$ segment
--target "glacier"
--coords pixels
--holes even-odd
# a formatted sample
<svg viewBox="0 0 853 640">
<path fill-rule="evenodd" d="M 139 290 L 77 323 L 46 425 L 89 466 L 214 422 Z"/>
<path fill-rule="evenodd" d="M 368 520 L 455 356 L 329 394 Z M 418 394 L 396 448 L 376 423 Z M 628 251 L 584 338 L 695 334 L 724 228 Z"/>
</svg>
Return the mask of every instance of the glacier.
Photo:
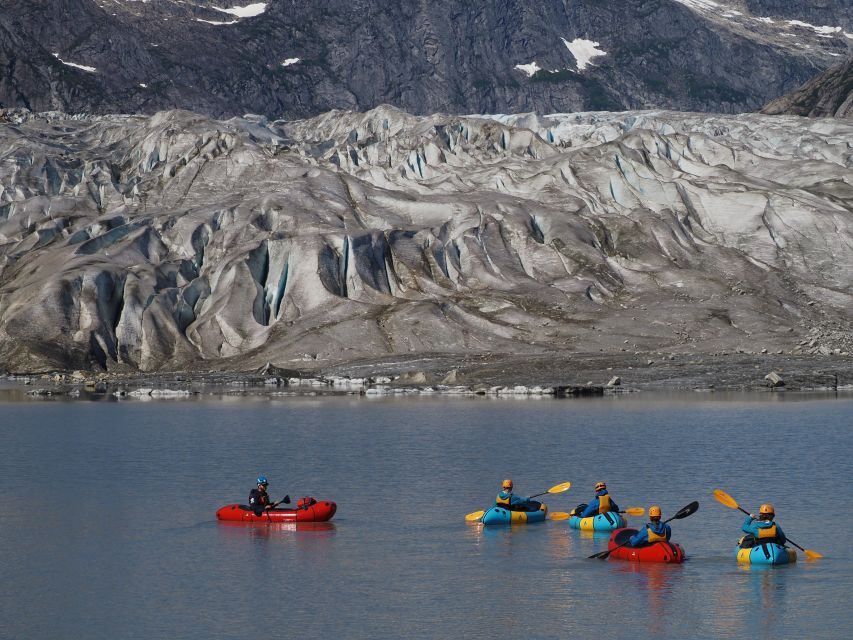
<svg viewBox="0 0 853 640">
<path fill-rule="evenodd" d="M 252 115 L 220 121 L 182 110 L 151 115 L 86 116 L 9 110 L 0 132 L 0 364 L 12 372 L 84 369 L 155 371 L 342 364 L 385 356 L 405 359 L 434 354 L 552 354 L 776 352 L 849 354 L 853 332 L 853 197 L 850 121 L 747 114 L 735 116 L 654 111 L 478 116 L 417 116 L 384 105 L 367 112 L 332 111 L 307 120 L 275 121 Z"/>
</svg>

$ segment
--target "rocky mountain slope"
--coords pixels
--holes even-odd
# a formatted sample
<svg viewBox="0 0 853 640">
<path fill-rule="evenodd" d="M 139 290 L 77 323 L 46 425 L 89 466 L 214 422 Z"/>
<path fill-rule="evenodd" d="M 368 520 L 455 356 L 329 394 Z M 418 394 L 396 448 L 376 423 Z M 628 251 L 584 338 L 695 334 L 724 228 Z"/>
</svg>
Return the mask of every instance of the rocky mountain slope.
<svg viewBox="0 0 853 640">
<path fill-rule="evenodd" d="M 826 117 L 853 118 L 853 57 L 843 63 L 832 67 L 796 90 L 771 102 L 762 109 L 763 114 L 783 114 L 813 117 Z"/>
<path fill-rule="evenodd" d="M 753 111 L 849 55 L 853 41 L 849 3 L 845 0 L 550 0 L 438 0 L 391 3 L 374 0 L 325 0 L 321 2 L 230 0 L 226 3 L 203 0 L 0 0 L 0 106 L 96 113 L 152 113 L 161 109 L 184 108 L 218 117 L 257 113 L 273 117 L 306 117 L 335 108 L 366 110 L 386 102 L 414 113 L 499 113 L 662 108 L 722 112 Z"/>
<path fill-rule="evenodd" d="M 219 121 L 181 110 L 145 116 L 81 117 L 8 111 L 0 132 L 0 364 L 12 371 L 88 368 L 149 371 L 343 363 L 384 354 L 411 358 L 425 353 L 552 355 L 631 352 L 714 353 L 722 350 L 849 353 L 853 326 L 853 194 L 850 146 L 853 122 L 753 115 L 713 116 L 667 112 L 585 113 L 552 116 L 416 117 L 387 106 L 366 113 L 330 112 L 309 120 L 268 122 L 260 117 Z"/>
</svg>

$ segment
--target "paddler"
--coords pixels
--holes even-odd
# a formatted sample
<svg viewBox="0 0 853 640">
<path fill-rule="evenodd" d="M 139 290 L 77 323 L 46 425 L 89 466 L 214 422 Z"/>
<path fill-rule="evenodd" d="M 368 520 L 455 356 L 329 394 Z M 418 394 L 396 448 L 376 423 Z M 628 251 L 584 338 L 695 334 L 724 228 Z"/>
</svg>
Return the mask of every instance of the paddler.
<svg viewBox="0 0 853 640">
<path fill-rule="evenodd" d="M 523 511 L 529 506 L 531 502 L 530 498 L 525 498 L 519 497 L 513 494 L 513 481 L 510 479 L 505 479 L 502 483 L 502 490 L 498 495 L 495 502 L 496 506 L 505 508 L 511 511 Z"/>
<path fill-rule="evenodd" d="M 649 514 L 650 522 L 646 526 L 629 539 L 629 546 L 634 547 L 639 547 L 658 542 L 668 542 L 671 537 L 671 529 L 669 525 L 661 522 L 662 512 L 660 506 L 654 505 L 649 508 Z"/>
<path fill-rule="evenodd" d="M 259 517 L 264 511 L 272 509 L 278 506 L 279 502 L 272 502 L 267 492 L 268 482 L 266 476 L 261 475 L 257 479 L 257 488 L 251 490 L 249 497 L 249 506 L 255 513 Z"/>
<path fill-rule="evenodd" d="M 766 503 L 760 505 L 758 516 L 751 514 L 747 517 L 742 527 L 742 531 L 754 537 L 755 544 L 761 544 L 767 542 L 775 543 L 781 545 L 786 545 L 787 539 L 781 528 L 775 522 L 775 511 L 772 504 Z M 740 542 L 743 546 L 744 541 Z"/>
<path fill-rule="evenodd" d="M 598 482 L 595 486 L 595 497 L 580 514 L 576 514 L 581 518 L 585 518 L 609 512 L 614 512 L 619 511 L 619 506 L 610 498 L 605 482 Z"/>
</svg>

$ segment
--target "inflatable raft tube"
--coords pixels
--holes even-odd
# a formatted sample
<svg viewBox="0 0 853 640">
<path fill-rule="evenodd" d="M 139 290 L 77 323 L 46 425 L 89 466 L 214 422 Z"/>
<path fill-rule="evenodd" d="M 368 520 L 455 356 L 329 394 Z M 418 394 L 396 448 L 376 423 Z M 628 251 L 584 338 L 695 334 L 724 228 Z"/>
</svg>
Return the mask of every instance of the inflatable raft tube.
<svg viewBox="0 0 853 640">
<path fill-rule="evenodd" d="M 547 516 L 548 509 L 546 505 L 535 501 L 532 501 L 528 510 L 510 510 L 503 507 L 494 506 L 486 511 L 481 520 L 484 525 L 494 525 L 525 524 L 544 521 Z"/>
<path fill-rule="evenodd" d="M 588 505 L 582 504 L 575 508 L 571 513 L 569 520 L 569 528 L 578 529 L 584 531 L 602 531 L 607 532 L 628 526 L 623 516 L 617 512 L 609 512 L 584 518 L 581 518 L 573 514 L 582 512 Z"/>
<path fill-rule="evenodd" d="M 739 546 L 735 548 L 735 555 L 738 563 L 747 564 L 776 565 L 792 563 L 797 561 L 797 555 L 796 551 L 772 542 L 767 542 L 750 547 L 744 548 Z"/>
<path fill-rule="evenodd" d="M 336 512 L 336 503 L 329 501 L 313 501 L 309 500 L 302 506 L 292 509 L 284 509 L 278 508 L 265 511 L 258 517 L 247 505 L 237 504 L 227 505 L 219 509 L 216 513 L 217 520 L 223 521 L 236 522 L 264 523 L 268 524 L 302 522 L 324 522 L 330 520 Z"/>
<path fill-rule="evenodd" d="M 623 528 L 612 532 L 608 547 L 612 551 L 609 557 L 612 558 L 636 562 L 681 563 L 685 560 L 685 554 L 683 549 L 680 545 L 669 542 L 658 542 L 638 548 L 627 546 L 616 549 L 619 545 L 625 543 L 632 536 L 637 533 L 637 529 Z"/>
</svg>

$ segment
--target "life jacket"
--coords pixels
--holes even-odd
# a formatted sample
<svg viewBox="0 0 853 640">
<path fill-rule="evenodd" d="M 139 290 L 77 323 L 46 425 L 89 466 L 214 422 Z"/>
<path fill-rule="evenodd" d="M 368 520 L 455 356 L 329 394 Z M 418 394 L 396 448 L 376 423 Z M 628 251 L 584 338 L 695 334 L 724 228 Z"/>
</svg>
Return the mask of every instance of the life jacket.
<svg viewBox="0 0 853 640">
<path fill-rule="evenodd" d="M 667 542 L 666 531 L 665 527 L 662 533 L 656 533 L 648 524 L 646 527 L 647 530 L 648 540 L 649 543 L 663 542 Z"/>
<path fill-rule="evenodd" d="M 757 527 L 758 533 L 757 538 L 760 540 L 773 539 L 777 538 L 777 527 L 774 522 L 770 527 Z"/>
<path fill-rule="evenodd" d="M 511 501 L 512 493 L 510 492 L 505 494 L 502 490 L 496 498 L 495 502 L 496 506 L 500 506 L 508 509 L 511 505 Z M 507 497 L 501 497 L 505 495 Z"/>
<path fill-rule="evenodd" d="M 601 514 L 607 513 L 611 511 L 611 500 L 609 494 L 605 494 L 598 497 L 599 503 L 598 509 L 598 513 Z"/>
</svg>

